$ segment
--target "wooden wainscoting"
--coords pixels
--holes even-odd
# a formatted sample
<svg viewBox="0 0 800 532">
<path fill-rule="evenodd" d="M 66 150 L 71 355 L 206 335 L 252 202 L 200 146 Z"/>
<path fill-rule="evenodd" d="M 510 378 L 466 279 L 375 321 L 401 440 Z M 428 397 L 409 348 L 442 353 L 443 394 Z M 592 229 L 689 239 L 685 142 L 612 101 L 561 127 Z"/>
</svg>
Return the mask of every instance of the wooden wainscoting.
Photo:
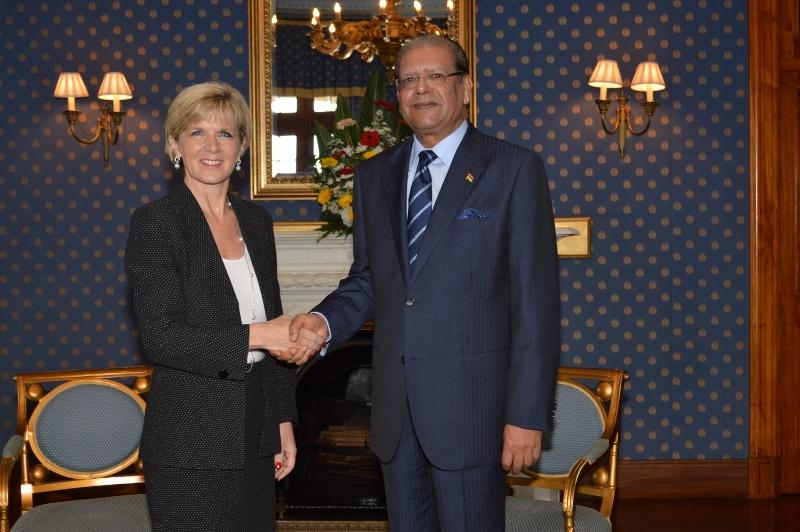
<svg viewBox="0 0 800 532">
<path fill-rule="evenodd" d="M 749 496 L 755 498 L 772 498 L 784 493 L 800 493 L 800 404 L 796 397 L 800 382 L 800 215 L 800 127 L 800 3 L 796 0 L 748 0 L 750 99 L 749 113 L 750 145 L 750 305 L 749 320 L 750 342 L 749 449 L 750 463 Z"/>
<path fill-rule="evenodd" d="M 618 486 L 617 497 L 624 499 L 674 498 L 743 498 L 748 496 L 748 460 L 658 460 L 654 461 L 619 461 L 617 478 Z"/>
</svg>

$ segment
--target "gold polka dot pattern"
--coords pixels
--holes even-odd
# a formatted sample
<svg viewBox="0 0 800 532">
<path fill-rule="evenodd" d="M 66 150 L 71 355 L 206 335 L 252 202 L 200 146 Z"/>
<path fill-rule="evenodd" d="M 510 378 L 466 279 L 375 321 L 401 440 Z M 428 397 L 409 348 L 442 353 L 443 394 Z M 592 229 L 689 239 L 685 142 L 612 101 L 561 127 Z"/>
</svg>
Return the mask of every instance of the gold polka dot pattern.
<svg viewBox="0 0 800 532">
<path fill-rule="evenodd" d="M 747 220 L 748 216 L 747 45 L 746 5 L 740 2 L 707 0 L 567 2 L 496 2 L 478 0 L 477 23 L 479 128 L 542 154 L 549 174 L 556 215 L 593 217 L 593 258 L 562 261 L 562 365 L 620 367 L 631 373 L 623 404 L 621 456 L 625 459 L 718 459 L 747 457 L 747 317 L 748 287 Z M 640 60 L 657 60 L 662 67 L 668 90 L 655 93 L 659 106 L 652 129 L 642 137 L 630 137 L 624 162 L 618 159 L 616 137 L 602 133 L 595 101 L 600 94 L 586 83 L 597 60 L 602 57 L 618 60 L 627 84 Z M 635 118 L 643 115 L 640 105 L 631 101 Z"/>
<path fill-rule="evenodd" d="M 622 367 L 632 373 L 624 401 L 622 456 L 627 459 L 743 458 L 747 456 L 747 100 L 747 19 L 742 2 L 701 0 L 576 2 L 477 1 L 478 128 L 542 153 L 549 173 L 555 210 L 558 216 L 585 215 L 593 217 L 593 257 L 562 262 L 562 364 Z M 122 259 L 130 210 L 167 193 L 173 173 L 163 152 L 163 120 L 167 105 L 182 86 L 212 78 L 230 82 L 247 95 L 247 6 L 245 0 L 77 1 L 56 2 L 11 0 L 0 10 L 0 110 L 6 118 L 0 129 L 0 260 L 0 334 L 2 438 L 13 432 L 15 394 L 12 377 L 17 371 L 126 365 L 141 361 L 130 318 Z M 660 105 L 652 131 L 629 142 L 627 161 L 618 160 L 615 140 L 601 133 L 592 89 L 585 84 L 598 56 L 617 59 L 627 80 L 640 60 L 655 59 L 662 65 L 668 89 L 655 95 Z M 87 131 L 96 119 L 98 84 L 105 70 L 122 70 L 134 88 L 134 99 L 125 103 L 124 135 L 111 151 L 112 171 L 103 171 L 99 145 L 81 146 L 69 136 L 61 113 L 65 102 L 51 97 L 59 71 L 81 70 L 91 96 L 77 101 Z M 319 212 L 313 202 L 269 202 L 277 220 L 314 220 Z M 243 179 L 237 187 L 246 195 L 247 183 Z"/>
<path fill-rule="evenodd" d="M 5 2 L 0 10 L 0 110 L 6 118 L 0 128 L 0 238 L 0 365 L 0 401 L 2 405 L 0 435 L 4 439 L 16 428 L 14 374 L 27 371 L 131 365 L 142 362 L 141 349 L 133 333 L 123 258 L 130 214 L 134 208 L 165 195 L 171 189 L 172 169 L 164 153 L 163 122 L 167 106 L 183 86 L 211 79 L 223 79 L 248 94 L 247 0 L 75 1 L 57 2 L 16 0 Z M 79 127 L 87 138 L 98 114 L 97 90 L 104 71 L 122 70 L 133 88 L 133 99 L 123 103 L 124 129 L 117 145 L 111 147 L 111 170 L 103 170 L 101 144 L 83 146 L 70 137 L 61 111 L 66 108 L 66 100 L 53 98 L 54 85 L 61 71 L 80 71 L 91 96 L 76 101 L 83 114 Z"/>
</svg>

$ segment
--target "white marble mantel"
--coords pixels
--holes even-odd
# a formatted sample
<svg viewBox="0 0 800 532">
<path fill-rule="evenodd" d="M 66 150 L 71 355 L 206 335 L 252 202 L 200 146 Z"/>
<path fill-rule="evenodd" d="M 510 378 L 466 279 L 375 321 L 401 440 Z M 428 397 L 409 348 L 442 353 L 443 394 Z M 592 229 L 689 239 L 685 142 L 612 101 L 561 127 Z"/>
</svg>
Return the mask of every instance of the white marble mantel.
<svg viewBox="0 0 800 532">
<path fill-rule="evenodd" d="M 320 233 L 313 231 L 283 231 L 279 229 L 275 231 L 276 241 L 278 274 L 284 313 L 290 315 L 307 311 L 319 302 L 337 286 L 339 281 L 347 274 L 352 261 L 352 238 L 347 238 L 330 236 L 323 239 L 319 239 Z"/>
</svg>

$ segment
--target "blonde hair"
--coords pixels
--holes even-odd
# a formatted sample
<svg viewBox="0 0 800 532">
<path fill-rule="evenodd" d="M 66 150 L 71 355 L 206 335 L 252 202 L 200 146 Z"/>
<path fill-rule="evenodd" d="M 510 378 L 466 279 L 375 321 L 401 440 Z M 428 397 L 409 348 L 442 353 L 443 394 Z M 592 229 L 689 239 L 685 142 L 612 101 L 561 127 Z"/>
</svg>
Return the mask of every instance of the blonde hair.
<svg viewBox="0 0 800 532">
<path fill-rule="evenodd" d="M 177 139 L 181 133 L 197 121 L 211 117 L 228 115 L 232 117 L 238 128 L 240 139 L 246 149 L 252 136 L 252 119 L 246 101 L 240 92 L 230 85 L 219 81 L 210 81 L 185 87 L 174 99 L 168 109 L 165 125 L 166 139 L 165 150 L 171 161 L 175 159 L 175 155 L 169 141 L 170 137 Z"/>
</svg>

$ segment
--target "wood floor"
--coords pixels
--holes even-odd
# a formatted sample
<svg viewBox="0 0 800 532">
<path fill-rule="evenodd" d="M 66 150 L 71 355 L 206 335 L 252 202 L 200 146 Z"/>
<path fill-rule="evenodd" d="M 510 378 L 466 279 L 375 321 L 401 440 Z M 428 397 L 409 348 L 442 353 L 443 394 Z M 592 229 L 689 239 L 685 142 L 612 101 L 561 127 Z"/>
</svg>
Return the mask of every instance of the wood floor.
<svg viewBox="0 0 800 532">
<path fill-rule="evenodd" d="M 612 519 L 614 532 L 800 532 L 800 495 L 782 497 L 775 500 L 719 499 L 616 499 Z M 349 530 L 386 532 L 388 528 L 385 523 L 362 523 L 357 527 L 325 526 L 318 523 L 283 521 L 278 524 L 279 532 L 338 532 Z"/>
<path fill-rule="evenodd" d="M 721 500 L 705 499 L 695 499 L 691 500 L 669 499 L 647 500 L 625 499 L 615 501 L 613 517 L 614 532 L 800 532 L 800 496 L 785 496 L 773 501 L 730 499 Z"/>
<path fill-rule="evenodd" d="M 786 496 L 773 501 L 738 499 L 649 499 L 643 500 L 623 499 L 615 501 L 612 519 L 614 532 L 800 532 L 800 496 Z M 337 531 L 386 532 L 388 528 L 385 522 L 361 522 L 353 528 L 340 524 L 313 522 L 283 521 L 278 524 L 278 532 L 332 532 Z"/>
</svg>

